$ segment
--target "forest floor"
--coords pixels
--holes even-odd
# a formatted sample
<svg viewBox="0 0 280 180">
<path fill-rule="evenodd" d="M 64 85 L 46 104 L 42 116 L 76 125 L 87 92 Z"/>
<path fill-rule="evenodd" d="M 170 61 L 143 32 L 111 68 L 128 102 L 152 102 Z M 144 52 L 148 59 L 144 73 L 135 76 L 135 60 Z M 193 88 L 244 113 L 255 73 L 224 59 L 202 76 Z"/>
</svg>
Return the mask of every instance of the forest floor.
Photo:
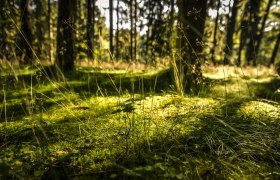
<svg viewBox="0 0 280 180">
<path fill-rule="evenodd" d="M 164 71 L 144 71 L 108 70 L 82 67 L 58 80 L 49 79 L 42 73 L 35 69 L 7 69 L 1 74 L 0 135 L 0 179 L 107 179 L 111 178 L 124 179 L 264 179 L 280 179 L 280 79 L 271 69 L 263 68 L 248 68 L 224 67 L 203 67 L 205 80 L 198 95 L 178 95 L 172 86 L 168 82 L 170 77 L 162 75 Z"/>
</svg>

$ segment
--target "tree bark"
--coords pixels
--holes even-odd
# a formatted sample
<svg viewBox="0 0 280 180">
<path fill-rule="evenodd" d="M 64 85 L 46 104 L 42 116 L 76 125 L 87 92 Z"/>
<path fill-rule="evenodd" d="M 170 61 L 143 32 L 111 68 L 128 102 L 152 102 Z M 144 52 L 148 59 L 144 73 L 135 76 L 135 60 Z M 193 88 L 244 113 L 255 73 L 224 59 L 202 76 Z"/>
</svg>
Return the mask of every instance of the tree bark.
<svg viewBox="0 0 280 180">
<path fill-rule="evenodd" d="M 109 32 L 110 30 L 109 34 L 110 38 L 109 36 L 110 42 L 110 58 L 112 62 L 114 53 L 113 38 L 113 27 L 114 29 L 113 24 L 113 0 L 109 0 L 109 13 L 110 19 L 109 17 L 110 21 L 110 28 Z"/>
<path fill-rule="evenodd" d="M 213 45 L 211 51 L 211 59 L 214 65 L 216 64 L 215 54 L 217 41 L 216 37 L 217 35 L 218 28 L 219 16 L 220 18 L 219 13 L 219 11 L 221 4 L 220 0 L 218 0 L 217 9 L 216 8 L 217 13 L 216 14 L 215 25 L 213 39 Z"/>
<path fill-rule="evenodd" d="M 0 23 L 1 28 L 0 45 L 0 50 L 1 48 L 0 55 L 0 59 L 2 59 L 6 58 L 6 52 L 7 40 L 7 36 L 6 29 L 5 31 L 7 17 L 6 12 L 7 4 L 6 0 L 1 0 L 0 3 L 0 17 L 1 25 Z"/>
<path fill-rule="evenodd" d="M 200 61 L 201 55 L 203 49 L 202 45 L 202 41 L 204 32 L 204 28 L 206 16 L 207 5 L 207 1 L 203 0 L 178 0 L 179 15 L 180 29 L 179 27 L 181 57 L 178 59 L 182 59 L 181 62 L 177 60 L 177 64 L 179 71 L 180 76 L 181 74 L 180 81 L 182 82 L 182 86 L 186 91 L 191 92 L 196 92 L 198 86 L 202 80 L 201 65 Z"/>
<path fill-rule="evenodd" d="M 96 6 L 95 8 L 96 4 L 96 0 L 92 0 L 92 16 L 93 14 L 92 21 L 92 37 L 93 35 L 92 46 L 93 46 L 92 50 L 93 62 L 95 59 L 94 49 L 95 47 L 95 23 L 96 25 L 95 20 L 95 16 L 96 18 L 95 14 L 96 12 L 95 10 Z"/>
<path fill-rule="evenodd" d="M 36 19 L 35 23 L 36 25 L 36 29 L 37 41 L 35 45 L 36 47 L 36 53 L 39 58 L 42 56 L 42 51 L 44 39 L 44 33 L 43 35 L 44 27 L 44 26 L 41 19 L 44 14 L 42 1 L 40 0 L 35 0 L 36 7 L 35 14 Z"/>
<path fill-rule="evenodd" d="M 87 11 L 88 9 L 87 18 L 87 50 L 88 58 L 89 60 L 93 60 L 93 27 L 94 29 L 93 24 L 93 13 L 92 0 L 87 0 Z"/>
<path fill-rule="evenodd" d="M 150 27 L 152 23 L 151 16 L 151 1 L 146 2 L 149 4 L 147 4 L 148 12 L 147 18 L 148 22 L 147 26 L 146 39 L 146 52 L 145 63 L 148 64 L 149 51 L 150 35 Z"/>
<path fill-rule="evenodd" d="M 241 21 L 240 30 L 241 28 L 240 41 L 238 53 L 238 57 L 237 64 L 239 66 L 241 65 L 242 51 L 247 41 L 248 31 L 248 22 L 247 18 L 248 14 L 247 15 L 248 7 L 248 3 L 247 3 L 244 8 L 244 11 L 243 16 Z"/>
<path fill-rule="evenodd" d="M 170 13 L 169 28 L 168 37 L 169 41 L 168 46 L 168 52 L 169 54 L 172 53 L 173 44 L 172 43 L 172 38 L 173 30 L 174 20 L 175 6 L 175 2 L 176 1 L 172 0 L 170 2 Z"/>
<path fill-rule="evenodd" d="M 231 16 L 229 20 L 228 18 L 227 30 L 226 41 L 226 46 L 224 50 L 225 54 L 224 59 L 224 63 L 225 65 L 229 64 L 232 56 L 233 46 L 233 37 L 235 30 L 236 18 L 238 10 L 238 0 L 234 0 L 233 5 L 231 12 Z"/>
<path fill-rule="evenodd" d="M 278 52 L 280 41 L 280 33 L 279 31 L 276 43 L 274 47 L 273 51 L 269 64 L 270 65 L 274 64 L 275 62 L 276 57 Z"/>
<path fill-rule="evenodd" d="M 31 15 L 30 0 L 21 0 L 20 6 L 21 12 L 21 30 L 20 47 L 22 48 L 20 51 L 20 56 L 23 57 L 23 61 L 26 63 L 31 63 L 33 60 L 33 41 L 31 23 Z"/>
<path fill-rule="evenodd" d="M 258 37 L 258 26 L 260 19 L 259 14 L 258 16 L 260 5 L 260 0 L 250 0 L 249 3 L 249 25 L 249 42 L 247 45 L 247 50 L 246 55 L 247 65 L 251 65 L 256 66 L 256 41 Z"/>
<path fill-rule="evenodd" d="M 48 45 L 49 56 L 49 60 L 52 64 L 53 60 L 53 57 L 52 42 L 53 35 L 52 30 L 52 11 L 51 0 L 48 0 L 48 11 L 47 15 L 48 25 L 48 41 L 49 41 L 48 43 L 49 47 Z"/>
<path fill-rule="evenodd" d="M 268 4 L 267 5 L 264 17 L 263 16 L 261 27 L 259 31 L 259 35 L 257 37 L 256 44 L 255 53 L 256 51 L 256 56 L 258 56 L 259 49 L 263 36 L 265 26 L 267 18 L 268 18 L 269 13 L 271 5 L 273 1 L 274 0 L 269 0 Z"/>
<path fill-rule="evenodd" d="M 130 60 L 132 63 L 133 55 L 133 0 L 130 0 Z"/>
<path fill-rule="evenodd" d="M 59 0 L 58 9 L 58 14 L 57 41 L 57 54 L 56 63 L 58 67 L 63 72 L 71 71 L 74 70 L 74 47 L 73 36 L 74 14 L 73 9 L 76 4 L 76 0 Z"/>
<path fill-rule="evenodd" d="M 118 60 L 120 55 L 119 48 L 119 11 L 120 5 L 119 4 L 120 0 L 117 0 L 117 7 L 116 12 L 117 16 L 117 20 L 116 35 L 115 39 L 116 37 L 116 59 Z"/>
<path fill-rule="evenodd" d="M 134 58 L 136 61 L 137 55 L 137 0 L 134 0 Z"/>
</svg>

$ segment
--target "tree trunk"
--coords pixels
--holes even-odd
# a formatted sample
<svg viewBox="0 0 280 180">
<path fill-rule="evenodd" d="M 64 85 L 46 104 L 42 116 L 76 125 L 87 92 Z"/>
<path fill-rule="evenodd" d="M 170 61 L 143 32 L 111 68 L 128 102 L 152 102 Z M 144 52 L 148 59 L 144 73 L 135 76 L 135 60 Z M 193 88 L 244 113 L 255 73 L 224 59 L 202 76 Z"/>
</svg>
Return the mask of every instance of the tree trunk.
<svg viewBox="0 0 280 180">
<path fill-rule="evenodd" d="M 116 12 L 117 16 L 117 20 L 116 35 L 116 59 L 118 60 L 120 55 L 119 54 L 119 11 L 120 5 L 119 4 L 120 0 L 117 0 L 117 7 Z"/>
<path fill-rule="evenodd" d="M 169 38 L 168 47 L 168 52 L 169 54 L 172 53 L 173 44 L 172 43 L 172 38 L 173 30 L 174 20 L 175 6 L 175 2 L 176 1 L 172 0 L 170 2 L 170 16 L 169 25 L 168 40 Z"/>
<path fill-rule="evenodd" d="M 93 14 L 92 21 L 92 35 L 93 39 L 92 42 L 92 48 L 93 46 L 92 50 L 93 62 L 95 58 L 94 50 L 95 46 L 95 12 L 96 0 L 92 0 L 92 16 Z"/>
<path fill-rule="evenodd" d="M 53 34 L 52 33 L 52 13 L 51 0 L 48 0 L 48 11 L 47 15 L 48 25 L 48 39 L 49 43 L 48 41 L 49 48 L 48 46 L 49 56 L 49 60 L 52 64 L 53 60 L 53 56 L 52 43 Z"/>
<path fill-rule="evenodd" d="M 279 31 L 276 43 L 274 47 L 273 51 L 269 64 L 270 65 L 274 64 L 275 62 L 276 57 L 278 52 L 280 41 L 280 33 Z"/>
<path fill-rule="evenodd" d="M 213 38 L 213 45 L 211 51 L 211 59 L 214 65 L 216 64 L 215 53 L 216 49 L 217 39 L 216 39 L 218 27 L 219 17 L 219 11 L 221 4 L 220 0 L 218 0 L 217 9 L 216 8 L 217 12 L 215 22 L 215 26 Z"/>
<path fill-rule="evenodd" d="M 7 4 L 6 0 L 1 0 L 0 3 L 0 20 L 1 24 L 0 22 L 1 29 L 0 44 L 0 50 L 1 48 L 0 55 L 0 59 L 2 59 L 6 58 L 7 53 L 6 55 L 7 38 L 7 34 L 5 28 L 6 27 L 7 27 L 6 23 L 7 17 L 5 10 L 7 8 Z"/>
<path fill-rule="evenodd" d="M 238 53 L 238 57 L 237 64 L 239 66 L 241 65 L 242 51 L 247 41 L 248 31 L 248 22 L 247 18 L 248 14 L 247 15 L 248 7 L 248 2 L 245 6 L 243 16 L 241 21 L 240 30 L 241 28 L 240 41 Z"/>
<path fill-rule="evenodd" d="M 146 40 L 146 50 L 145 63 L 148 64 L 149 51 L 150 35 L 150 27 L 152 23 L 151 16 L 151 11 L 150 9 L 151 3 L 150 1 L 146 2 L 148 3 L 147 7 L 148 9 L 148 13 L 147 17 L 148 23 L 147 27 Z"/>
<path fill-rule="evenodd" d="M 37 41 L 36 44 L 36 52 L 38 57 L 40 58 L 42 55 L 42 51 L 44 39 L 43 29 L 44 27 L 41 19 L 44 14 L 43 11 L 43 5 L 41 0 L 35 0 L 36 8 L 35 12 L 36 22 L 35 20 L 36 28 Z"/>
<path fill-rule="evenodd" d="M 179 70 L 179 74 L 181 75 L 180 80 L 182 84 L 183 89 L 189 92 L 196 92 L 198 86 L 202 80 L 201 65 L 200 61 L 201 55 L 203 49 L 202 44 L 201 46 L 204 32 L 204 28 L 206 16 L 207 5 L 207 1 L 203 0 L 178 0 L 179 16 L 179 21 L 181 28 L 179 28 L 180 42 L 181 57 L 178 59 L 183 59 L 177 61 L 177 65 Z"/>
<path fill-rule="evenodd" d="M 130 60 L 132 63 L 133 55 L 133 0 L 130 0 L 130 27 L 131 25 L 130 30 Z"/>
<path fill-rule="evenodd" d="M 109 13 L 110 19 L 109 17 L 110 21 L 110 28 L 109 32 L 110 30 L 109 34 L 110 38 L 109 36 L 110 40 L 110 58 L 112 62 L 114 53 L 113 38 L 113 0 L 109 0 Z"/>
<path fill-rule="evenodd" d="M 251 65 L 256 66 L 256 41 L 258 37 L 258 26 L 260 19 L 258 14 L 259 12 L 260 4 L 260 0 L 250 0 L 249 3 L 250 3 L 249 8 L 249 30 L 249 44 L 247 44 L 247 50 L 246 55 L 247 65 Z"/>
<path fill-rule="evenodd" d="M 88 9 L 87 18 L 87 50 L 88 58 L 89 60 L 93 60 L 93 27 L 94 29 L 93 24 L 93 13 L 92 0 L 87 0 L 87 11 Z"/>
<path fill-rule="evenodd" d="M 74 13 L 73 9 L 76 4 L 76 0 L 59 0 L 58 9 L 58 16 L 57 37 L 57 54 L 56 63 L 58 67 L 63 72 L 71 71 L 74 70 L 74 50 L 73 33 L 74 17 Z"/>
<path fill-rule="evenodd" d="M 31 23 L 31 15 L 30 0 L 21 0 L 20 8 L 21 10 L 21 30 L 20 47 L 22 48 L 20 52 L 20 56 L 23 57 L 23 61 L 26 63 L 31 63 L 33 60 L 33 41 Z"/>
<path fill-rule="evenodd" d="M 134 4 L 135 2 L 134 7 L 134 19 L 135 17 L 134 22 L 134 58 L 136 61 L 137 53 L 137 0 L 134 0 Z"/>
<path fill-rule="evenodd" d="M 267 18 L 268 18 L 269 13 L 271 5 L 273 1 L 274 0 L 269 0 L 268 4 L 267 5 L 264 17 L 263 16 L 261 27 L 259 31 L 259 35 L 257 36 L 257 40 L 255 40 L 256 42 L 256 46 L 255 51 L 257 57 L 258 55 L 259 49 L 261 42 L 261 41 L 263 37 L 264 30 Z"/>
<path fill-rule="evenodd" d="M 224 59 L 224 63 L 225 65 L 229 64 L 232 56 L 233 46 L 233 37 L 235 30 L 236 18 L 238 10 L 238 0 L 234 0 L 233 5 L 231 12 L 231 16 L 228 20 L 227 29 L 226 42 L 226 46 L 224 50 L 225 54 Z"/>
</svg>

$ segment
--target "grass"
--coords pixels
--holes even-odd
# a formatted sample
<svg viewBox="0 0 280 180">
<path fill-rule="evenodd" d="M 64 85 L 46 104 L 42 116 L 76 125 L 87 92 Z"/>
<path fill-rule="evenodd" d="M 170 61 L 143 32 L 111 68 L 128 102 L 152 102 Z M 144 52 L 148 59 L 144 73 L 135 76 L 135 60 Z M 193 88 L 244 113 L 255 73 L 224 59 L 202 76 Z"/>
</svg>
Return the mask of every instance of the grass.
<svg viewBox="0 0 280 180">
<path fill-rule="evenodd" d="M 18 79 L 7 70 L 1 75 L 2 81 L 0 96 L 3 102 L 0 106 L 0 179 L 107 179 L 111 178 L 124 179 L 278 179 L 280 175 L 280 142 L 279 95 L 280 79 L 268 69 L 239 69 L 231 67 L 212 67 L 204 68 L 205 81 L 198 96 L 187 95 L 183 96 L 177 94 L 170 85 L 170 78 L 162 71 L 120 70 L 82 67 L 65 76 L 66 81 L 49 80 L 45 77 L 40 75 L 33 69 L 15 70 Z"/>
</svg>

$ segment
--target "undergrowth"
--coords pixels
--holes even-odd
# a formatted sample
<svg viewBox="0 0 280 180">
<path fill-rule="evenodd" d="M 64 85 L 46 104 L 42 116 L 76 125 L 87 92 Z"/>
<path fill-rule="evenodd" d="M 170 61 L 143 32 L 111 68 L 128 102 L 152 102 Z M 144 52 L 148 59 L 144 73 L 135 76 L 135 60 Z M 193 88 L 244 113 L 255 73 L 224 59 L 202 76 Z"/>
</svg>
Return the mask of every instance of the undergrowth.
<svg viewBox="0 0 280 180">
<path fill-rule="evenodd" d="M 37 69 L 14 70 L 11 74 L 8 68 L 1 76 L 2 90 L 0 94 L 2 101 L 0 112 L 0 179 L 107 179 L 111 178 L 124 179 L 274 179 L 280 178 L 280 142 L 279 95 L 280 79 L 271 73 L 261 73 L 266 71 L 261 69 L 256 76 L 253 69 L 239 69 L 231 67 L 220 67 L 216 69 L 204 69 L 205 81 L 198 95 L 178 95 L 170 84 L 170 79 L 161 71 L 146 72 L 142 71 L 130 72 L 111 70 L 81 68 L 65 76 L 65 81 L 51 80 L 40 74 Z"/>
</svg>

